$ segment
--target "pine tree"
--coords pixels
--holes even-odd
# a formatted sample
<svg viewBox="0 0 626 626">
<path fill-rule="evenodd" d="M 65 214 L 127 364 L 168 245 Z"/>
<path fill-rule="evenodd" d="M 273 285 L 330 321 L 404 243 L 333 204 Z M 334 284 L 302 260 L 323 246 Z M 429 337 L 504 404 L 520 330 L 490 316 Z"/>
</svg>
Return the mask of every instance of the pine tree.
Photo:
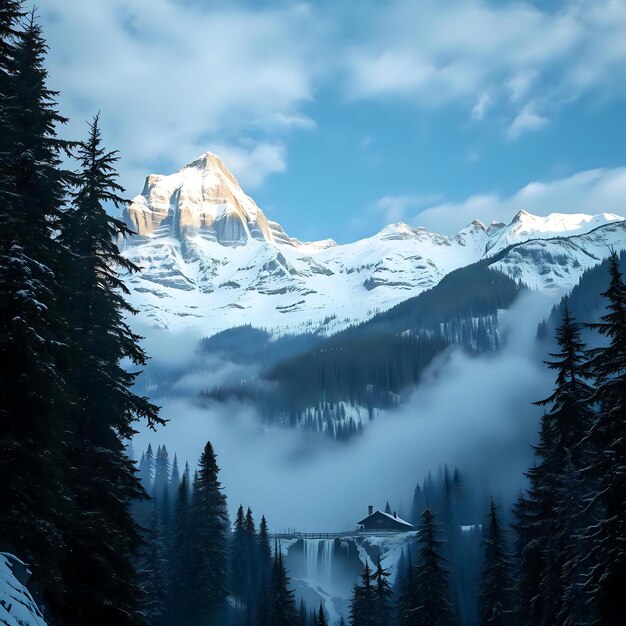
<svg viewBox="0 0 626 626">
<path fill-rule="evenodd" d="M 378 556 L 376 571 L 373 574 L 372 578 L 375 582 L 375 595 L 376 601 L 375 612 L 375 622 L 376 626 L 389 626 L 391 623 L 391 613 L 392 591 L 387 579 L 390 575 L 389 571 L 382 567 L 380 556 Z"/>
<path fill-rule="evenodd" d="M 350 621 L 352 626 L 376 626 L 375 615 L 376 617 L 376 590 L 372 583 L 372 574 L 367 560 L 361 575 L 361 584 L 354 585 L 350 609 Z"/>
<path fill-rule="evenodd" d="M 247 560 L 246 556 L 247 548 L 247 540 L 245 528 L 245 518 L 243 505 L 240 505 L 236 514 L 231 543 L 230 558 L 231 592 L 235 596 L 239 610 L 245 602 L 247 587 Z"/>
<path fill-rule="evenodd" d="M 317 616 L 316 623 L 317 626 L 328 626 L 328 622 L 324 611 L 322 602 L 320 602 L 320 604 Z"/>
<path fill-rule="evenodd" d="M 396 623 L 400 626 L 409 626 L 412 622 L 413 613 L 412 610 L 415 604 L 414 570 L 411 559 L 411 553 L 409 548 L 404 565 L 404 569 L 399 571 L 398 579 L 396 581 Z"/>
<path fill-rule="evenodd" d="M 146 450 L 146 451 L 142 456 L 142 460 L 139 466 L 139 477 L 145 491 L 149 494 L 153 494 L 154 475 L 155 465 L 154 454 L 150 443 Z"/>
<path fill-rule="evenodd" d="M 427 507 L 422 514 L 421 521 L 418 531 L 419 561 L 414 574 L 415 604 L 411 610 L 414 621 L 410 623 L 422 626 L 450 626 L 456 624 L 454 609 L 450 599 L 448 572 L 444 566 L 440 548 L 441 542 L 437 537 L 438 532 L 434 513 Z"/>
<path fill-rule="evenodd" d="M 260 559 L 258 539 L 254 520 L 251 508 L 248 507 L 246 512 L 244 528 L 245 536 L 245 546 L 246 562 L 245 581 L 246 623 L 251 624 L 253 615 L 256 614 L 257 590 L 256 583 L 259 578 L 259 561 Z"/>
<path fill-rule="evenodd" d="M 580 473 L 588 462 L 585 447 L 579 444 L 588 430 L 593 416 L 589 401 L 593 390 L 586 381 L 587 369 L 584 344 L 581 339 L 579 327 L 571 316 L 567 301 L 563 308 L 562 321 L 555 337 L 560 351 L 550 355 L 554 360 L 545 362 L 548 368 L 557 372 L 554 391 L 549 397 L 535 404 L 551 407 L 544 418 L 546 432 L 550 432 L 549 440 L 540 442 L 541 464 L 535 471 L 531 493 L 536 512 L 541 513 L 539 538 L 542 546 L 542 570 L 539 582 L 544 625 L 549 626 L 559 624 L 568 614 L 571 618 L 582 613 L 580 605 L 574 609 L 563 602 L 566 595 L 572 599 L 579 594 L 573 590 L 579 584 L 578 560 L 581 553 L 580 525 L 586 518 L 584 494 Z"/>
<path fill-rule="evenodd" d="M 155 462 L 154 485 L 154 496 L 158 498 L 163 498 L 169 489 L 170 479 L 170 469 L 169 456 L 165 445 L 158 447 Z"/>
<path fill-rule="evenodd" d="M 181 479 L 178 463 L 177 456 L 175 453 L 171 469 L 169 488 L 170 494 L 170 500 L 174 502 L 178 491 Z"/>
<path fill-rule="evenodd" d="M 480 592 L 480 626 L 505 626 L 510 623 L 511 615 L 509 596 L 512 584 L 510 569 L 511 565 L 507 555 L 505 537 L 498 518 L 496 506 L 492 499 L 490 506 L 489 523 L 486 537 L 483 541 L 484 551 L 484 562 Z"/>
<path fill-rule="evenodd" d="M 72 396 L 72 438 L 66 452 L 75 471 L 70 477 L 77 514 L 67 533 L 72 549 L 65 564 L 66 577 L 71 594 L 72 612 L 77 611 L 84 622 L 108 619 L 123 624 L 140 623 L 134 556 L 140 542 L 139 527 L 129 513 L 129 502 L 146 496 L 131 460 L 126 456 L 124 442 L 135 434 L 134 423 L 144 419 L 150 427 L 163 423 L 156 406 L 134 392 L 132 388 L 138 373 L 124 368 L 124 360 L 140 367 L 146 363 L 146 356 L 139 344 L 140 337 L 131 331 L 125 316 L 136 312 L 124 299 L 128 291 L 118 273 L 120 267 L 131 272 L 139 269 L 120 254 L 116 240 L 130 232 L 124 223 L 108 214 L 104 205 L 123 203 L 115 169 L 117 154 L 103 149 L 97 116 L 90 125 L 88 139 L 77 146 L 77 157 L 80 167 L 72 202 L 59 237 L 69 251 L 63 271 L 64 294 L 63 305 L 70 332 L 69 355 L 65 377 Z M 88 573 L 80 578 L 74 575 L 79 568 Z"/>
<path fill-rule="evenodd" d="M 308 626 L 308 616 L 306 606 L 303 599 L 301 599 L 298 614 L 298 626 Z M 260 623 L 265 624 L 265 621 Z"/>
<path fill-rule="evenodd" d="M 294 593 L 289 587 L 290 583 L 290 579 L 285 568 L 281 551 L 278 545 L 276 545 L 268 596 L 268 626 L 296 626 L 298 623 L 298 614 L 294 598 Z"/>
<path fill-rule="evenodd" d="M 153 505 L 149 528 L 145 534 L 144 541 L 139 554 L 139 572 L 140 588 L 142 593 L 141 614 L 151 626 L 159 626 L 164 623 L 168 604 L 167 591 L 168 564 L 165 543 L 164 531 L 157 508 Z"/>
<path fill-rule="evenodd" d="M 608 289 L 602 294 L 608 301 L 607 310 L 599 322 L 589 325 L 606 340 L 606 345 L 588 351 L 589 367 L 595 383 L 595 391 L 592 399 L 599 407 L 584 444 L 590 451 L 589 465 L 584 471 L 587 482 L 593 485 L 594 491 L 587 497 L 597 519 L 582 533 L 592 548 L 588 558 L 585 590 L 598 612 L 598 622 L 610 626 L 623 623 L 623 591 L 626 578 L 626 290 L 617 254 L 613 251 L 609 264 L 610 281 Z"/>
<path fill-rule="evenodd" d="M 225 496 L 218 478 L 219 470 L 211 443 L 207 442 L 200 459 L 197 479 L 194 484 L 192 504 L 193 543 L 190 567 L 196 582 L 190 591 L 192 615 L 211 624 L 222 624 L 227 593 L 228 577 L 228 517 Z"/>
<path fill-rule="evenodd" d="M 190 504 L 189 475 L 188 467 L 185 468 L 178 491 L 174 511 L 172 538 L 169 594 L 168 623 L 173 625 L 183 623 L 189 618 L 190 610 L 190 604 L 189 600 L 190 590 L 195 583 L 191 569 L 192 557 L 192 534 L 194 530 L 192 524 Z"/>
<path fill-rule="evenodd" d="M 268 600 L 269 588 L 272 572 L 272 558 L 268 527 L 266 519 L 263 515 L 259 527 L 258 539 L 259 573 L 256 588 L 257 599 L 256 606 L 256 622 L 257 626 L 266 626 L 268 617 Z"/>
<path fill-rule="evenodd" d="M 59 564 L 65 551 L 62 529 L 68 524 L 71 498 L 66 487 L 64 451 L 69 400 L 59 366 L 66 359 L 65 322 L 57 304 L 59 261 L 67 252 L 54 234 L 62 224 L 66 189 L 72 180 L 72 175 L 61 167 L 61 155 L 70 145 L 56 136 L 56 128 L 67 121 L 55 110 L 57 93 L 46 88 L 47 74 L 44 65 L 47 48 L 33 13 L 25 24 L 20 24 L 21 4 L 5 0 L 0 6 L 0 263 L 0 352 L 3 373 L 0 382 L 0 548 L 12 551 L 27 562 L 33 571 L 35 584 L 44 588 L 51 604 L 60 602 L 62 587 Z"/>
</svg>

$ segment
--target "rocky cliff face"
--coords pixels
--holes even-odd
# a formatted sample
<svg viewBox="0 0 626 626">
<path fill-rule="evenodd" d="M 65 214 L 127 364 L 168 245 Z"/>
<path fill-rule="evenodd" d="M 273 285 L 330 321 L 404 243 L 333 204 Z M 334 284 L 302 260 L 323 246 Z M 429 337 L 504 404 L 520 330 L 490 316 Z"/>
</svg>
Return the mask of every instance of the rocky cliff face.
<svg viewBox="0 0 626 626">
<path fill-rule="evenodd" d="M 141 311 L 140 318 L 144 323 L 171 328 L 195 326 L 208 335 L 232 326 L 250 324 L 283 332 L 320 331 L 330 333 L 365 319 L 437 284 L 448 272 L 513 247 L 495 266 L 536 288 L 557 293 L 574 285 L 584 270 L 596 264 L 608 254 L 608 245 L 622 250 L 626 245 L 626 223 L 617 215 L 554 214 L 543 218 L 520 211 L 509 224 L 494 223 L 487 227 L 477 220 L 450 238 L 402 223 L 390 225 L 371 237 L 341 246 L 332 240 L 305 243 L 288 236 L 277 222 L 272 222 L 243 191 L 219 157 L 208 152 L 173 175 L 148 175 L 142 193 L 134 198 L 124 212 L 124 219 L 138 234 L 125 243 L 125 254 L 144 270 L 127 278 L 133 304 Z"/>
</svg>

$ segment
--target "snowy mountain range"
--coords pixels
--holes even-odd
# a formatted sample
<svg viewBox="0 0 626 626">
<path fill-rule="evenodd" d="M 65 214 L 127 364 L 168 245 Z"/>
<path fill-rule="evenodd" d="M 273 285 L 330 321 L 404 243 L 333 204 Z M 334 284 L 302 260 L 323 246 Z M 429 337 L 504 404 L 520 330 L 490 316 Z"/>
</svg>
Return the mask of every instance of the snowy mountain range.
<svg viewBox="0 0 626 626">
<path fill-rule="evenodd" d="M 142 323 L 176 330 L 194 325 L 207 336 L 231 327 L 247 324 L 267 328 L 277 333 L 320 330 L 328 334 L 369 318 L 435 285 L 451 270 L 494 256 L 493 266 L 536 289 L 551 292 L 556 296 L 575 285 L 584 270 L 599 263 L 611 249 L 626 249 L 626 222 L 622 216 L 604 213 L 597 215 L 555 213 L 543 218 L 520 211 L 509 224 L 494 222 L 487 226 L 476 220 L 454 236 L 444 236 L 402 223 L 389 225 L 373 236 L 341 246 L 330 239 L 307 243 L 288 236 L 279 224 L 268 219 L 241 187 L 218 156 L 208 152 L 173 175 L 148 175 L 142 192 L 124 209 L 124 219 L 138 234 L 124 243 L 124 254 L 144 270 L 127 278 L 132 303 L 139 309 Z"/>
</svg>

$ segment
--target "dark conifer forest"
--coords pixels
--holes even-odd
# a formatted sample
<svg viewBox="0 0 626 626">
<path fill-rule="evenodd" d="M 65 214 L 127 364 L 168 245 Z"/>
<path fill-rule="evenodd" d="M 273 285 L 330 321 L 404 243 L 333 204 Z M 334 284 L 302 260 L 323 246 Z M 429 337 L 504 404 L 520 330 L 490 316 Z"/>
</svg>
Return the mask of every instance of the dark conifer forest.
<svg viewBox="0 0 626 626">
<path fill-rule="evenodd" d="M 207 440 L 198 459 L 184 458 L 174 447 L 148 445 L 136 460 L 131 441 L 140 428 L 166 434 L 174 426 L 137 382 L 150 359 L 131 321 L 135 313 L 124 278 L 143 270 L 120 252 L 132 228 L 113 215 L 127 202 L 117 174 L 119 154 L 107 145 L 101 126 L 106 109 L 85 122 L 84 136 L 66 140 L 58 93 L 49 88 L 46 66 L 50 52 L 36 13 L 19 0 L 0 0 L 0 550 L 25 562 L 32 573 L 26 584 L 49 626 L 623 626 L 626 583 L 626 311 L 625 256 L 612 251 L 609 259 L 589 272 L 538 329 L 538 343 L 552 348 L 542 368 L 552 383 L 547 397 L 526 399 L 544 412 L 532 450 L 534 461 L 520 481 L 524 486 L 512 506 L 498 494 L 486 494 L 470 471 L 445 465 L 412 479 L 416 487 L 404 516 L 412 527 L 397 563 L 387 562 L 379 550 L 365 548 L 366 530 L 309 537 L 272 527 L 271 511 L 252 510 L 247 502 L 230 502 L 219 468 L 224 453 Z M 310 333 L 279 339 L 260 376 L 266 388 L 249 383 L 205 389 L 197 400 L 200 407 L 235 399 L 256 407 L 266 424 L 326 434 L 347 447 L 365 428 L 346 413 L 346 406 L 365 407 L 371 420 L 377 410 L 401 407 L 433 361 L 453 345 L 462 345 L 467 358 L 499 349 L 498 315 L 530 288 L 481 262 L 449 273 L 436 287 L 330 337 Z M 328 540 L 333 560 L 350 571 L 351 598 L 333 614 L 322 593 L 313 600 L 301 591 L 299 567 L 305 567 L 309 540 Z M 253 352 L 264 351 L 270 340 L 267 332 L 249 326 L 203 339 L 198 349 L 218 355 L 233 345 L 227 338 L 237 334 Z M 242 455 L 236 459 L 250 474 L 258 470 Z M 232 359 L 242 363 L 255 356 L 243 349 Z M 384 515 L 395 521 L 400 518 L 388 503 Z M 341 475 L 328 489 L 342 490 Z M 10 609 L 0 589 L 0 608 Z"/>
</svg>

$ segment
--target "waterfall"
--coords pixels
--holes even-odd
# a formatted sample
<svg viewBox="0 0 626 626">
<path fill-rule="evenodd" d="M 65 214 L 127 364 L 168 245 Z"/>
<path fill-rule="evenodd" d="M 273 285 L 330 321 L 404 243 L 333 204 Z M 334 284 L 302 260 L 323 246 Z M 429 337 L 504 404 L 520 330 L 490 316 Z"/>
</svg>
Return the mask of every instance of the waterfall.
<svg viewBox="0 0 626 626">
<path fill-rule="evenodd" d="M 304 553 L 306 572 L 305 576 L 307 580 L 317 585 L 327 592 L 331 591 L 330 590 L 332 579 L 332 561 L 334 545 L 334 539 L 304 539 Z"/>
</svg>

